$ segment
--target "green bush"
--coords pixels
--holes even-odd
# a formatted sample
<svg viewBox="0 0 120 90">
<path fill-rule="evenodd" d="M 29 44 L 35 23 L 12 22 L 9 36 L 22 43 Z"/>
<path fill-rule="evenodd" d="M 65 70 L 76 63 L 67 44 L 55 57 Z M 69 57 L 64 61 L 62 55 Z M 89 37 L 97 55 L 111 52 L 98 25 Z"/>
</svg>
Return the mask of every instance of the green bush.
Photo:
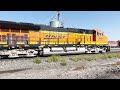
<svg viewBox="0 0 120 90">
<path fill-rule="evenodd" d="M 116 56 L 109 54 L 108 53 L 107 57 L 110 58 L 116 57 Z"/>
<path fill-rule="evenodd" d="M 77 56 L 70 58 L 70 60 L 77 62 L 80 60 L 81 60 L 85 59 L 81 56 Z"/>
<path fill-rule="evenodd" d="M 63 59 L 59 56 L 52 55 L 54 56 L 50 56 L 48 59 L 48 61 L 49 63 L 54 62 L 58 62 L 62 60 Z"/>
<path fill-rule="evenodd" d="M 65 58 L 62 57 L 58 55 L 56 56 L 55 55 L 48 57 L 48 60 L 47 60 L 49 63 L 54 62 L 59 62 L 64 61 Z"/>
<path fill-rule="evenodd" d="M 41 59 L 42 58 L 39 57 L 35 58 L 33 62 L 37 64 L 40 64 L 41 63 Z"/>
<path fill-rule="evenodd" d="M 55 56 L 55 55 L 48 57 L 48 61 L 49 63 L 54 62 L 60 62 L 60 65 L 65 66 L 67 66 L 67 63 L 66 58 L 64 58 L 58 55 Z"/>
<path fill-rule="evenodd" d="M 103 59 L 114 58 L 120 58 L 120 53 L 107 53 L 109 54 L 105 53 L 107 54 L 99 54 L 95 55 L 97 54 L 93 55 L 84 55 L 76 56 L 69 59 L 76 62 L 78 61 L 81 60 L 89 60 L 87 61 L 95 60 Z"/>
<path fill-rule="evenodd" d="M 108 55 L 106 54 L 102 54 L 104 55 L 101 55 L 99 59 L 108 59 Z"/>
<path fill-rule="evenodd" d="M 117 57 L 120 58 L 120 54 L 117 54 Z"/>
<path fill-rule="evenodd" d="M 64 59 L 62 59 L 60 64 L 63 66 L 67 66 L 67 61 Z"/>
</svg>

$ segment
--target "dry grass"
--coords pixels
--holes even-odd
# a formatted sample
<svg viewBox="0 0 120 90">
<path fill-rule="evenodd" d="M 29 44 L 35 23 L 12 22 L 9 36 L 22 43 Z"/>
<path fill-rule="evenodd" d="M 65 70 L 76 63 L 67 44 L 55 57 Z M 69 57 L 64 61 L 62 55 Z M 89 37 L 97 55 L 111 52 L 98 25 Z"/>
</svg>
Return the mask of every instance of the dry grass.
<svg viewBox="0 0 120 90">
<path fill-rule="evenodd" d="M 54 62 L 58 62 L 62 59 L 61 58 L 60 56 L 52 55 L 54 56 L 50 56 L 48 59 L 48 61 L 49 63 Z"/>
<path fill-rule="evenodd" d="M 119 61 L 115 63 L 117 64 L 115 65 L 120 65 L 120 61 Z"/>
<path fill-rule="evenodd" d="M 60 64 L 63 66 L 67 66 L 67 62 L 65 58 L 63 59 L 62 59 Z"/>
<path fill-rule="evenodd" d="M 78 61 L 83 60 L 89 60 L 87 61 L 96 60 L 104 59 L 115 58 L 120 58 L 120 53 L 110 53 L 108 54 L 99 54 L 95 55 L 97 54 L 93 55 L 84 55 L 76 56 L 69 59 L 76 62 Z"/>
<path fill-rule="evenodd" d="M 66 58 L 56 55 L 57 56 L 54 55 L 50 57 L 49 56 L 48 61 L 49 63 L 54 62 L 60 62 L 60 65 L 65 66 L 67 66 L 67 63 Z"/>
<path fill-rule="evenodd" d="M 41 58 L 40 57 L 36 57 L 33 62 L 37 64 L 40 64 L 41 62 Z"/>
</svg>

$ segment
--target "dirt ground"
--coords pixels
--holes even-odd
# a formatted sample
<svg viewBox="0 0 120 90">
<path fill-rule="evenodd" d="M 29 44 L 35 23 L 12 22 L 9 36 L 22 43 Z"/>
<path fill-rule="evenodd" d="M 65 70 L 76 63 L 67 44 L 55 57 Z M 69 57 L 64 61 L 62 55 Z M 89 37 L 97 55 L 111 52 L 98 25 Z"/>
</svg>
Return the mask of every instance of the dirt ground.
<svg viewBox="0 0 120 90">
<path fill-rule="evenodd" d="M 17 60 L 9 61 L 0 61 L 0 79 L 120 79 L 120 59 L 116 59 L 98 60 L 91 60 L 93 61 L 82 60 L 78 62 L 74 62 L 69 60 L 67 62 L 67 66 L 61 66 L 60 63 L 49 63 L 44 60 L 42 63 L 38 64 L 33 63 L 33 59 L 27 60 L 22 59 L 22 60 L 15 61 Z"/>
</svg>

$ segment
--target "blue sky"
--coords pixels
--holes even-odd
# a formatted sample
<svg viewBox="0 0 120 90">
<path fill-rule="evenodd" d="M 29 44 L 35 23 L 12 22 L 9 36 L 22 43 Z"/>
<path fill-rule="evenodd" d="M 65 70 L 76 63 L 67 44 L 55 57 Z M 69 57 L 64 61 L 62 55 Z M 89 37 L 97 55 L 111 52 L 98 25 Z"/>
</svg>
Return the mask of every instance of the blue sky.
<svg viewBox="0 0 120 90">
<path fill-rule="evenodd" d="M 105 33 L 109 38 L 109 40 L 120 40 L 120 11 L 61 11 L 61 16 L 60 20 L 64 22 L 64 26 L 66 27 L 70 27 L 74 28 L 72 27 L 87 29 L 99 29 L 104 31 Z M 12 21 L 21 22 L 26 22 L 40 24 L 48 24 L 51 19 L 52 21 L 53 16 L 55 15 L 56 11 L 0 11 L 0 20 Z"/>
</svg>

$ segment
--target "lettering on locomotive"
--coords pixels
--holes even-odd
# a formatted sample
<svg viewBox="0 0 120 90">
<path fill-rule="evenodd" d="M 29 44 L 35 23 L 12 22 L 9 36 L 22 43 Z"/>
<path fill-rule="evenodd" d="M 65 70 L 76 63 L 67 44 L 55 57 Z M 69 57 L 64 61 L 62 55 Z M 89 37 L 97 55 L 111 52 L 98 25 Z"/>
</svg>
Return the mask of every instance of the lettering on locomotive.
<svg viewBox="0 0 120 90">
<path fill-rule="evenodd" d="M 61 39 L 66 37 L 67 36 L 61 35 L 46 35 L 44 39 Z"/>
</svg>

